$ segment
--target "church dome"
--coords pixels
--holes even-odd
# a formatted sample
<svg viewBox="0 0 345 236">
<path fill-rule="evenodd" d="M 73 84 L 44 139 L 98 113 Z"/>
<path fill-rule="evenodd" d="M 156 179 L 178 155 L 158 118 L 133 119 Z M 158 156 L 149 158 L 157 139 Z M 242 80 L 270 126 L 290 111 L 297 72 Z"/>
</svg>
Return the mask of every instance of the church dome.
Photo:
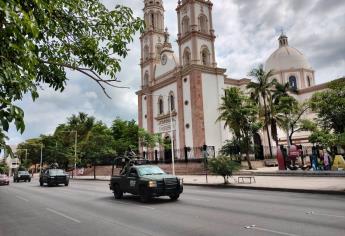
<svg viewBox="0 0 345 236">
<path fill-rule="evenodd" d="M 279 38 L 279 47 L 267 60 L 265 64 L 265 70 L 268 71 L 270 70 L 279 71 L 294 69 L 308 69 L 312 70 L 312 68 L 305 56 L 298 50 L 288 45 L 288 41 L 286 36 L 282 34 Z"/>
</svg>

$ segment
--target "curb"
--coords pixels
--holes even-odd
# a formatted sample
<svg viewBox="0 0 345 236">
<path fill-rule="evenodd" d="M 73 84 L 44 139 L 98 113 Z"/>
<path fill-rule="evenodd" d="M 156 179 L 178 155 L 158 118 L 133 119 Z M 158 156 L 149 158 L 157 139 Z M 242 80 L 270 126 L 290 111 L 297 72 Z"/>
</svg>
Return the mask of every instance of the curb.
<svg viewBox="0 0 345 236">
<path fill-rule="evenodd" d="M 185 186 L 195 186 L 202 187 L 221 188 L 229 188 L 240 189 L 253 190 L 272 191 L 286 192 L 301 193 L 321 194 L 336 195 L 341 195 L 345 196 L 345 189 L 344 191 L 330 190 L 321 190 L 301 189 L 281 188 L 261 187 L 242 186 L 234 185 L 214 184 L 202 184 L 188 183 L 184 183 Z"/>
</svg>

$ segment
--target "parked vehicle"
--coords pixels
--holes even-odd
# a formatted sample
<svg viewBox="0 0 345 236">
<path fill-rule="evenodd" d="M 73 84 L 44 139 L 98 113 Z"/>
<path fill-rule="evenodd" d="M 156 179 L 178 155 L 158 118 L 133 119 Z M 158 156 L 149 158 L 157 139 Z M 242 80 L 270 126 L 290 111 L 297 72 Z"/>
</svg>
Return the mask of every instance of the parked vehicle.
<svg viewBox="0 0 345 236">
<path fill-rule="evenodd" d="M 65 184 L 63 185 L 68 186 L 69 184 L 69 175 L 66 173 L 65 173 L 63 169 L 57 169 L 53 168 L 55 169 L 47 169 L 42 172 L 39 179 L 40 185 L 41 186 L 42 186 L 46 183 L 48 186 L 52 186 L 54 185 L 56 186 L 60 184 Z"/>
<path fill-rule="evenodd" d="M 157 166 L 149 165 L 134 165 L 130 166 L 126 166 L 124 170 L 120 176 L 113 176 L 110 181 L 109 187 L 113 192 L 116 199 L 122 198 L 124 193 L 129 193 L 140 196 L 142 202 L 146 202 L 154 197 L 165 196 L 169 196 L 173 200 L 177 200 L 183 191 L 183 180 L 178 178 L 175 176 L 167 174 L 161 169 Z"/>
<path fill-rule="evenodd" d="M 0 185 L 9 185 L 9 181 L 10 183 L 9 178 L 8 176 L 4 174 L 0 174 Z"/>
<path fill-rule="evenodd" d="M 27 182 L 27 181 L 30 182 L 31 182 L 31 177 L 28 171 L 18 171 L 14 173 L 13 177 L 13 181 L 16 182 L 24 181 Z"/>
</svg>

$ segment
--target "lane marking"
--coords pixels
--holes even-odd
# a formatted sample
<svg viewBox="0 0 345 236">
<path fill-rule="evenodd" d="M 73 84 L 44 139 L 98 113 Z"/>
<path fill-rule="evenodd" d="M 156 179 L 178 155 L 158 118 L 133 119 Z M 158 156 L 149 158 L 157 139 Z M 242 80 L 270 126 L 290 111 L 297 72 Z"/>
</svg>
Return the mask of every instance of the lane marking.
<svg viewBox="0 0 345 236">
<path fill-rule="evenodd" d="M 313 211 L 308 211 L 310 212 L 306 212 L 306 214 L 311 215 L 325 216 L 332 217 L 341 218 L 345 218 L 345 216 L 339 215 L 327 214 L 321 213 L 317 213 Z"/>
<path fill-rule="evenodd" d="M 261 231 L 268 232 L 281 235 L 290 236 L 299 236 L 299 235 L 287 233 L 285 232 L 277 231 L 265 228 L 257 227 L 256 225 L 252 225 L 250 226 L 246 226 L 243 228 L 248 229 Z"/>
<path fill-rule="evenodd" d="M 29 200 L 20 196 L 16 195 L 16 199 L 17 198 L 23 201 L 28 202 L 29 202 Z"/>
<path fill-rule="evenodd" d="M 82 222 L 74 218 L 64 214 L 55 210 L 50 208 L 46 208 L 47 211 L 51 212 L 63 217 L 72 221 L 76 223 L 80 223 Z"/>
</svg>

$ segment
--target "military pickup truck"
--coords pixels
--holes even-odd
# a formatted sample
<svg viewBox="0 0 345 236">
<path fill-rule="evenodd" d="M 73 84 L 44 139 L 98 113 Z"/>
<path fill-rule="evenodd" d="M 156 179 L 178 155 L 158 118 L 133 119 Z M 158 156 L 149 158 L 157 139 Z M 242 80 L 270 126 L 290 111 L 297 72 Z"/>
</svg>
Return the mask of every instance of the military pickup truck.
<svg viewBox="0 0 345 236">
<path fill-rule="evenodd" d="M 116 199 L 121 199 L 124 193 L 130 193 L 135 195 L 139 195 L 142 202 L 147 202 L 154 197 L 165 196 L 169 196 L 171 200 L 177 200 L 183 191 L 183 180 L 172 175 L 167 174 L 161 169 L 157 166 L 151 165 L 134 165 L 125 167 L 120 176 L 113 176 L 110 181 L 110 190 L 112 190 Z"/>
</svg>

